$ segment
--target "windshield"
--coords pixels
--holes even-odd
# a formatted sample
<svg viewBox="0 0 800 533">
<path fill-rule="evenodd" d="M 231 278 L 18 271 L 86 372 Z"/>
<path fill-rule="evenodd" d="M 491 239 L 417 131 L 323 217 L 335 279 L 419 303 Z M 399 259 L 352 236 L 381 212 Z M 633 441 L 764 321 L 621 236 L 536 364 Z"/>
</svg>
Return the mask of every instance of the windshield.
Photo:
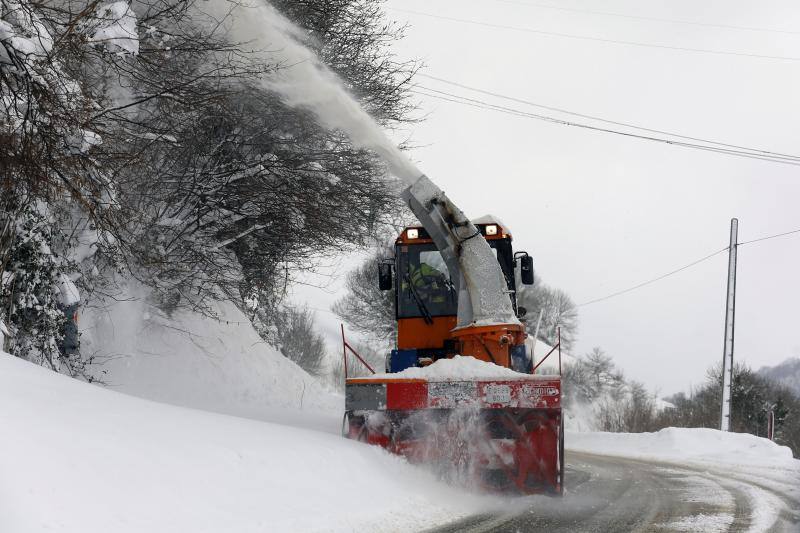
<svg viewBox="0 0 800 533">
<path fill-rule="evenodd" d="M 399 318 L 453 315 L 457 314 L 457 295 L 450 279 L 450 274 L 444 261 L 434 244 L 428 244 L 402 245 L 398 246 L 398 286 L 397 309 Z"/>
</svg>

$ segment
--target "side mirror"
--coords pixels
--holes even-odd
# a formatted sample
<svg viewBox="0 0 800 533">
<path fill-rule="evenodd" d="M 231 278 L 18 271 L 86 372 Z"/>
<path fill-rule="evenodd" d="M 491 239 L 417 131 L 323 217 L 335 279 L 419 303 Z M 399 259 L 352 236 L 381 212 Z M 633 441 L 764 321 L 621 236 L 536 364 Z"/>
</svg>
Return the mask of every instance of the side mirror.
<svg viewBox="0 0 800 533">
<path fill-rule="evenodd" d="M 522 283 L 526 285 L 532 285 L 534 282 L 534 277 L 533 264 L 532 257 L 526 254 L 520 258 L 520 274 Z"/>
<path fill-rule="evenodd" d="M 389 263 L 379 263 L 378 268 L 378 272 L 379 290 L 388 290 L 392 289 L 392 265 Z"/>
</svg>

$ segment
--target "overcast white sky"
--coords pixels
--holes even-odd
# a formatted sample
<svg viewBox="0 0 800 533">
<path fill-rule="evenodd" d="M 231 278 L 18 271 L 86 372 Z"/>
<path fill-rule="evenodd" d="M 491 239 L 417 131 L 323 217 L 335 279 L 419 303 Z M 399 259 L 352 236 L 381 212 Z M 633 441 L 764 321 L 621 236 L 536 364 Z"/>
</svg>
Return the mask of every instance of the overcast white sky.
<svg viewBox="0 0 800 533">
<path fill-rule="evenodd" d="M 696 1 L 612 1 L 388 0 L 389 16 L 410 23 L 406 39 L 394 47 L 399 57 L 424 59 L 426 74 L 555 107 L 697 137 L 800 155 L 800 6 L 794 2 Z M 800 168 L 647 142 L 483 110 L 419 96 L 420 112 L 428 118 L 397 137 L 408 135 L 417 146 L 411 157 L 471 217 L 493 212 L 512 227 L 516 247 L 533 254 L 538 278 L 569 293 L 579 304 L 656 277 L 726 246 L 731 216 L 740 219 L 740 241 L 800 228 Z M 672 277 L 624 295 L 580 308 L 579 354 L 601 345 L 629 375 L 666 395 L 702 382 L 707 368 L 721 360 L 727 254 L 722 254 Z M 800 354 L 800 233 L 739 248 L 735 358 L 760 368 Z M 406 10 L 550 32 L 679 47 L 796 58 L 784 60 L 684 51 L 568 38 L 449 21 L 398 10 Z M 473 93 L 420 77 L 421 85 L 530 111 L 536 109 Z M 325 310 L 337 296 L 329 292 L 300 288 L 294 297 Z M 332 336 L 339 324 L 324 310 L 317 315 Z M 622 17 L 546 8 L 542 5 L 626 14 Z M 710 25 L 766 28 L 790 33 L 723 28 Z M 632 17 L 675 19 L 711 25 L 644 20 Z"/>
</svg>

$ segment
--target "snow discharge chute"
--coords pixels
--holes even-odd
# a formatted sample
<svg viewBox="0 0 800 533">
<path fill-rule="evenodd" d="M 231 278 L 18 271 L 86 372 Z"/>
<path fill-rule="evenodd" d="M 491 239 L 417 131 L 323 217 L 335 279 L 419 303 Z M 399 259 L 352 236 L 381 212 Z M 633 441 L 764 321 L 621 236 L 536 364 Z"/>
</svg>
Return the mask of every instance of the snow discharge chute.
<svg viewBox="0 0 800 533">
<path fill-rule="evenodd" d="M 427 176 L 423 175 L 402 192 L 402 196 L 436 245 L 449 270 L 458 295 L 458 327 L 465 327 L 473 324 L 484 325 L 518 323 L 510 300 L 507 295 L 508 291 L 503 273 L 493 252 L 476 227 Z"/>
<path fill-rule="evenodd" d="M 515 292 L 517 266 L 525 283 L 533 283 L 530 256 L 512 250 L 510 232 L 499 223 L 473 223 L 390 140 L 329 69 L 302 43 L 308 36 L 262 0 L 211 0 L 195 5 L 198 21 L 222 26 L 230 37 L 277 69 L 260 80 L 265 88 L 278 94 L 286 104 L 310 110 L 322 126 L 344 132 L 355 146 L 371 150 L 385 161 L 391 173 L 407 185 L 401 194 L 423 226 L 406 229 L 397 239 L 394 269 L 396 276 L 397 347 L 387 356 L 386 375 L 346 380 L 346 436 L 384 447 L 413 460 L 452 465 L 448 471 L 462 481 L 475 481 L 484 488 L 525 492 L 563 491 L 563 432 L 560 376 L 535 375 L 532 356 L 525 347 L 525 327 L 518 321 Z"/>
<path fill-rule="evenodd" d="M 372 150 L 384 160 L 393 174 L 409 186 L 402 193 L 414 213 L 433 238 L 447 263 L 459 292 L 458 326 L 518 323 L 506 292 L 504 277 L 492 252 L 463 213 L 388 139 L 381 128 L 346 90 L 336 75 L 308 48 L 301 43 L 307 34 L 288 20 L 269 4 L 261 0 L 247 0 L 234 2 L 227 0 L 211 0 L 200 4 L 198 16 L 222 24 L 232 38 L 251 47 L 253 53 L 269 63 L 282 66 L 261 80 L 266 89 L 278 93 L 286 104 L 311 110 L 321 125 L 345 132 L 354 145 Z"/>
</svg>

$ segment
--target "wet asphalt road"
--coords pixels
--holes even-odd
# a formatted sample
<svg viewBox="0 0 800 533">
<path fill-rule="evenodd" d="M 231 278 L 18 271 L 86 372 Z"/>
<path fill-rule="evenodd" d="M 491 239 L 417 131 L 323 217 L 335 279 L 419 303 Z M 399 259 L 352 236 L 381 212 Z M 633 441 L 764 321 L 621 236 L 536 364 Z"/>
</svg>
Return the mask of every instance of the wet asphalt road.
<svg viewBox="0 0 800 533">
<path fill-rule="evenodd" d="M 551 533 L 648 532 L 743 532 L 800 533 L 800 502 L 788 500 L 785 495 L 772 491 L 768 485 L 742 481 L 723 472 L 702 471 L 674 465 L 590 455 L 567 451 L 566 493 L 563 498 L 538 496 L 514 502 L 515 511 L 480 514 L 430 531 L 437 533 L 530 532 L 539 531 Z M 765 501 L 783 503 L 787 509 L 771 515 L 762 508 Z"/>
</svg>

